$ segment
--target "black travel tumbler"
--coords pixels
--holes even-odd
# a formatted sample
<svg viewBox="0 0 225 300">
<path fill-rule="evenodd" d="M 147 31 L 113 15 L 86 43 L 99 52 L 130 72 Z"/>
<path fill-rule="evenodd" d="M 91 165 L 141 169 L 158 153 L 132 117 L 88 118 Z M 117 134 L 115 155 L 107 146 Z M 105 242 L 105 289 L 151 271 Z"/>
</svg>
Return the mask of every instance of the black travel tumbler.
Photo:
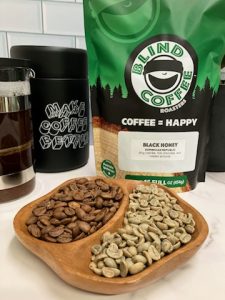
<svg viewBox="0 0 225 300">
<path fill-rule="evenodd" d="M 31 62 L 31 67 L 35 73 L 35 79 L 31 79 L 31 89 L 32 93 L 31 97 L 34 140 L 35 160 L 35 170 L 41 172 L 60 172 L 75 169 L 83 166 L 87 163 L 89 155 L 89 92 L 87 74 L 87 55 L 85 50 L 55 47 L 41 46 L 15 46 L 11 48 L 11 56 L 14 58 L 28 58 Z"/>
</svg>

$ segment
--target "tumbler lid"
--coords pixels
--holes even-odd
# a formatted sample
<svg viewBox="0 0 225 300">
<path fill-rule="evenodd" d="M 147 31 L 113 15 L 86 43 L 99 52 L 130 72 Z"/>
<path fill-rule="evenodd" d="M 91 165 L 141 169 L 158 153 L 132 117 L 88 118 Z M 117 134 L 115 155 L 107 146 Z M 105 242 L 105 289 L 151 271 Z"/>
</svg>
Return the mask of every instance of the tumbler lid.
<svg viewBox="0 0 225 300">
<path fill-rule="evenodd" d="M 17 58 L 30 59 L 31 63 L 30 67 L 34 70 L 37 78 L 60 79 L 58 78 L 71 79 L 87 79 L 87 52 L 81 49 L 69 48 L 46 46 L 30 46 L 13 46 L 10 51 L 13 58 Z"/>
</svg>

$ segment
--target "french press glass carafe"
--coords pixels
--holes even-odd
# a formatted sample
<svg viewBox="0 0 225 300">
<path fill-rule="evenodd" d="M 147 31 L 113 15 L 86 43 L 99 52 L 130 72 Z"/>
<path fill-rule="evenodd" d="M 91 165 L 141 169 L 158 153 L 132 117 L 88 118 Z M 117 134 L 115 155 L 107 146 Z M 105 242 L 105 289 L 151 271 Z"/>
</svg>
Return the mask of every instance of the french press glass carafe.
<svg viewBox="0 0 225 300">
<path fill-rule="evenodd" d="M 28 68 L 28 61 L 24 60 L 19 60 L 4 58 L 0 58 L 0 201 L 5 201 L 14 199 L 22 196 L 30 192 L 34 186 L 35 175 L 32 160 L 32 137 L 31 114 L 31 110 L 29 98 L 30 92 L 30 84 L 29 80 L 32 75 L 32 70 Z"/>
</svg>

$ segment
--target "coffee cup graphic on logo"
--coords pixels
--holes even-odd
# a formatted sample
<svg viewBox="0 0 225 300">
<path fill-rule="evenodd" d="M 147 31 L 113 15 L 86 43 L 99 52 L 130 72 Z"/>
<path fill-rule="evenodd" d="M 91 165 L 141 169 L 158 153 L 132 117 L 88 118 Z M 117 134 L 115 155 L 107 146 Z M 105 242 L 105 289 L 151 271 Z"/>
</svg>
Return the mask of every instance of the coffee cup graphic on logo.
<svg viewBox="0 0 225 300">
<path fill-rule="evenodd" d="M 109 0 L 105 1 L 99 0 L 90 1 L 90 6 L 93 14 L 99 26 L 104 33 L 106 35 L 112 39 L 126 42 L 129 41 L 133 41 L 141 39 L 145 34 L 151 31 L 155 24 L 157 20 L 159 15 L 159 11 L 160 3 L 158 0 L 115 0 Z"/>
<path fill-rule="evenodd" d="M 183 72 L 183 66 L 181 62 L 172 57 L 164 55 L 163 55 L 156 58 L 155 58 L 147 63 L 144 69 L 144 74 L 146 83 L 150 89 L 160 94 L 161 93 L 170 92 L 177 88 L 182 78 Z"/>
</svg>

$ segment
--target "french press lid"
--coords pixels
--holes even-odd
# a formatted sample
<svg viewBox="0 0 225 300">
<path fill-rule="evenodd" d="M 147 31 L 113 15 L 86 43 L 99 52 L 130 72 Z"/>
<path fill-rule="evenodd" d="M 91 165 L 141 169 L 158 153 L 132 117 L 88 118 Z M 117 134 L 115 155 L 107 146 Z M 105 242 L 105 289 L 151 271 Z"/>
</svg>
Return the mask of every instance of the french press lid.
<svg viewBox="0 0 225 300">
<path fill-rule="evenodd" d="M 21 59 L 1 58 L 0 59 L 0 82 L 7 82 L 7 81 L 11 82 L 18 81 L 22 81 L 26 79 L 27 73 L 27 69 L 29 69 L 29 60 Z"/>
</svg>

